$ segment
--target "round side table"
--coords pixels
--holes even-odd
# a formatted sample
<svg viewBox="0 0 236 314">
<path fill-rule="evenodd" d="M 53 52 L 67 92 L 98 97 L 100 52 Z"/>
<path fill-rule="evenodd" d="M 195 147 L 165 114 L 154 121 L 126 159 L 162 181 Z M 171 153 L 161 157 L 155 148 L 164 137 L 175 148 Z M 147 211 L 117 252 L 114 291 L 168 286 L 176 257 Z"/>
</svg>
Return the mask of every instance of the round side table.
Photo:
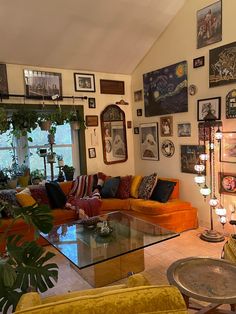
<svg viewBox="0 0 236 314">
<path fill-rule="evenodd" d="M 211 304 L 205 307 L 200 306 L 201 311 L 198 313 L 207 313 L 223 304 L 229 304 L 231 307 L 231 311 L 222 310 L 222 313 L 236 313 L 236 265 L 226 260 L 203 257 L 191 257 L 178 260 L 171 265 L 170 266 L 167 271 L 167 275 L 169 283 L 177 287 L 181 292 L 188 308 L 199 309 L 195 307 L 190 307 L 189 298 L 195 299 L 199 301 L 203 301 L 211 303 Z M 215 313 L 221 313 L 220 309 L 217 309 Z"/>
</svg>

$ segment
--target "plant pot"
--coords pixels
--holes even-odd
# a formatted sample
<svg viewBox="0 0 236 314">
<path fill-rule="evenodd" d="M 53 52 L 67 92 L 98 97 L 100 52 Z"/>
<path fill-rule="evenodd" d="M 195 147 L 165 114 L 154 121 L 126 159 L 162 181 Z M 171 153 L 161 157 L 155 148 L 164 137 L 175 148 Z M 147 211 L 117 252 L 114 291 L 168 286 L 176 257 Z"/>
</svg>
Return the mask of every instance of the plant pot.
<svg viewBox="0 0 236 314">
<path fill-rule="evenodd" d="M 29 182 L 29 175 L 25 175 L 27 176 L 19 176 L 18 179 L 18 183 L 21 187 L 25 187 L 28 186 Z"/>
<path fill-rule="evenodd" d="M 64 172 L 66 180 L 67 181 L 73 181 L 74 173 L 75 172 L 71 173 L 73 172 Z"/>
<path fill-rule="evenodd" d="M 52 124 L 53 123 L 49 120 L 44 120 L 46 121 L 41 121 L 39 124 L 40 127 L 42 131 L 49 131 Z"/>
<path fill-rule="evenodd" d="M 73 130 L 79 130 L 80 128 L 80 122 L 78 121 L 72 121 L 71 120 L 70 125 Z"/>
<path fill-rule="evenodd" d="M 52 153 L 54 154 L 47 154 L 47 163 L 54 163 L 56 158 L 56 153 Z"/>
<path fill-rule="evenodd" d="M 10 189 L 15 189 L 17 185 L 17 178 L 15 179 L 11 179 L 7 181 L 7 184 Z"/>
</svg>

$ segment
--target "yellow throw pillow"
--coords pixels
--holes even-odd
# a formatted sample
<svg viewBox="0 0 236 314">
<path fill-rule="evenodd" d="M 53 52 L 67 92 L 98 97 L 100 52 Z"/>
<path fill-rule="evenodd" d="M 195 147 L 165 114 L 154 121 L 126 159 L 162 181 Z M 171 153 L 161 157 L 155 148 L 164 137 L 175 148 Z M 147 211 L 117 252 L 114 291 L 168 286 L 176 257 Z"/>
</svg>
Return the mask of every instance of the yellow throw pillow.
<svg viewBox="0 0 236 314">
<path fill-rule="evenodd" d="M 16 196 L 16 198 L 18 202 L 22 207 L 26 207 L 35 205 L 37 203 L 35 199 L 30 195 L 22 193 L 17 193 Z"/>
<path fill-rule="evenodd" d="M 131 197 L 136 198 L 138 198 L 138 193 L 139 187 L 141 183 L 142 179 L 142 176 L 134 176 L 132 180 L 130 192 Z"/>
</svg>

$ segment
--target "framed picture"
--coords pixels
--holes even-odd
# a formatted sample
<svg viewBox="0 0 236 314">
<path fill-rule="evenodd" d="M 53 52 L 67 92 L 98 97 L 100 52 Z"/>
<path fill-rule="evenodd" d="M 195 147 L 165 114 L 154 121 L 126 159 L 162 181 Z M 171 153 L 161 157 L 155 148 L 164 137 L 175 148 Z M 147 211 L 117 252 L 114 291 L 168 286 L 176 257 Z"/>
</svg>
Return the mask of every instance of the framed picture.
<svg viewBox="0 0 236 314">
<path fill-rule="evenodd" d="M 75 91 L 86 92 L 95 92 L 95 76 L 94 74 L 78 73 L 74 73 L 74 81 Z"/>
<path fill-rule="evenodd" d="M 190 137 L 191 135 L 191 123 L 180 123 L 177 125 L 177 129 L 178 137 Z"/>
<path fill-rule="evenodd" d="M 232 195 L 236 195 L 236 172 L 235 174 L 231 173 L 225 173 L 219 172 L 219 193 L 224 194 Z"/>
<path fill-rule="evenodd" d="M 236 118 L 236 89 L 233 89 L 227 94 L 226 99 L 226 119 Z"/>
<path fill-rule="evenodd" d="M 89 157 L 90 158 L 96 158 L 96 149 L 94 148 L 90 148 L 88 149 Z"/>
<path fill-rule="evenodd" d="M 175 147 L 173 142 L 169 140 L 164 140 L 161 145 L 161 151 L 164 156 L 169 158 L 173 156 L 175 151 Z"/>
<path fill-rule="evenodd" d="M 139 134 L 139 127 L 134 127 L 134 134 Z"/>
<path fill-rule="evenodd" d="M 143 124 L 140 124 L 140 136 L 141 154 L 141 158 L 145 160 L 159 160 L 159 146 L 158 127 L 158 123 L 147 123 Z"/>
<path fill-rule="evenodd" d="M 196 68 L 201 67 L 205 65 L 205 58 L 206 57 L 203 56 L 193 59 L 193 68 Z"/>
<path fill-rule="evenodd" d="M 142 116 L 142 109 L 137 109 L 137 116 Z"/>
<path fill-rule="evenodd" d="M 173 134 L 173 117 L 171 116 L 164 116 L 166 117 L 161 117 L 160 120 L 160 135 L 163 137 L 172 136 Z"/>
<path fill-rule="evenodd" d="M 209 87 L 213 87 L 220 86 L 228 84 L 231 84 L 236 82 L 236 72 L 233 65 L 235 64 L 236 60 L 236 53 L 235 55 L 236 47 L 236 42 L 234 42 L 220 47 L 218 47 L 209 51 Z"/>
<path fill-rule="evenodd" d="M 127 127 L 128 129 L 132 128 L 132 121 L 127 121 Z"/>
<path fill-rule="evenodd" d="M 112 124 L 111 128 L 112 144 L 112 153 L 113 157 L 122 159 L 126 157 L 127 155 L 125 141 L 125 134 L 123 125 L 116 125 Z"/>
<path fill-rule="evenodd" d="M 86 114 L 85 119 L 86 123 L 85 121 L 87 127 L 93 127 L 98 126 L 98 116 L 96 115 L 87 115 Z"/>
<path fill-rule="evenodd" d="M 96 108 L 96 102 L 95 98 L 88 98 L 88 104 L 89 108 L 94 108 L 92 109 Z"/>
<path fill-rule="evenodd" d="M 201 48 L 214 43 L 218 42 L 222 40 L 222 2 L 221 0 L 212 4 L 197 11 L 197 48 Z"/>
<path fill-rule="evenodd" d="M 183 61 L 148 73 L 143 75 L 144 104 L 145 110 L 145 116 L 147 117 L 151 116 L 166 115 L 175 113 L 186 112 L 188 111 L 188 93 L 187 70 L 187 61 Z"/>
<path fill-rule="evenodd" d="M 198 162 L 200 153 L 204 153 L 204 145 L 181 145 L 181 172 L 187 173 L 191 173 L 196 174 L 194 167 Z"/>
<path fill-rule="evenodd" d="M 6 64 L 0 64 L 0 90 L 1 98 L 9 98 L 8 93 L 8 86 L 7 73 Z"/>
<path fill-rule="evenodd" d="M 136 90 L 138 91 L 134 91 L 134 101 L 137 102 L 142 100 L 142 90 Z"/>
<path fill-rule="evenodd" d="M 61 73 L 49 72 L 48 72 L 33 70 L 24 69 L 24 76 L 26 95 L 27 98 L 31 98 L 50 99 L 62 100 L 62 80 Z"/>
<path fill-rule="evenodd" d="M 236 163 L 236 132 L 224 132 L 222 133 L 223 135 L 222 139 L 220 142 L 220 161 L 225 162 L 232 163 Z"/>
<path fill-rule="evenodd" d="M 124 95 L 125 93 L 125 85 L 124 81 L 110 80 L 101 79 L 100 82 L 100 90 L 101 94 L 113 94 Z"/>
<path fill-rule="evenodd" d="M 197 107 L 197 120 L 200 121 L 204 121 L 205 117 L 208 115 L 212 116 L 211 117 L 211 119 L 220 120 L 221 116 L 221 97 L 216 97 L 214 98 L 202 99 L 198 100 Z"/>
</svg>

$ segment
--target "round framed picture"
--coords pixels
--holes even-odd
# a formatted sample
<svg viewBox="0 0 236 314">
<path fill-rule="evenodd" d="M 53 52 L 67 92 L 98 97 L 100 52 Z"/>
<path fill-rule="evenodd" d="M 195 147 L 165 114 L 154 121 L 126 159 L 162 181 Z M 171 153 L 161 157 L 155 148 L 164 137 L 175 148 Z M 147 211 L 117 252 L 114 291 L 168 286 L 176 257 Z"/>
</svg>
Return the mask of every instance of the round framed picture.
<svg viewBox="0 0 236 314">
<path fill-rule="evenodd" d="M 174 143 L 170 140 L 164 140 L 161 145 L 161 149 L 162 153 L 165 157 L 172 157 L 174 155 L 175 149 Z"/>
</svg>

